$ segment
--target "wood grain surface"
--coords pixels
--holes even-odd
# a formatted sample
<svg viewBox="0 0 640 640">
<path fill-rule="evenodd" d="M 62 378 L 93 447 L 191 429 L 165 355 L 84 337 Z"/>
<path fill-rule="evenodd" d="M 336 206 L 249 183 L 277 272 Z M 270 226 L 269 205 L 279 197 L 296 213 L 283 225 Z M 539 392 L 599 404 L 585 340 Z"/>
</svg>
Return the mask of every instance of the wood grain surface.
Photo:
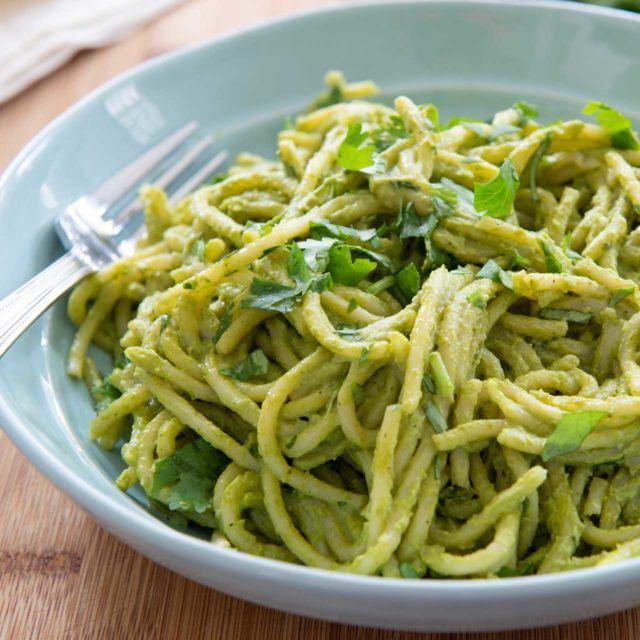
<svg viewBox="0 0 640 640">
<path fill-rule="evenodd" d="M 627 640 L 640 637 L 640 609 L 573 625 L 519 632 L 484 634 L 418 634 L 372 630 L 310 620 L 270 610 L 220 594 L 172 573 L 136 553 L 99 528 L 90 518 L 35 471 L 4 435 L 0 435 L 0 639 L 142 639 L 299 640 L 398 640 L 475 638 L 489 640 Z M 82 53 L 62 69 L 0 108 L 0 170 L 4 169 L 12 157 L 43 126 L 85 94 L 123 70 L 166 51 L 207 38 L 266 17 L 326 4 L 321 0 L 192 0 L 120 44 L 97 51 Z"/>
</svg>

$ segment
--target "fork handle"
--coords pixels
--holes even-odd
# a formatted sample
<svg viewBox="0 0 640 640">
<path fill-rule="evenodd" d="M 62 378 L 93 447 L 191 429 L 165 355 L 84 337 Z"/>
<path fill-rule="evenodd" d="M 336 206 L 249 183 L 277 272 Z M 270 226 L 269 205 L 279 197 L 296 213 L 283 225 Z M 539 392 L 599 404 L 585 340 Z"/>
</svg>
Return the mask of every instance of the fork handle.
<svg viewBox="0 0 640 640">
<path fill-rule="evenodd" d="M 86 265 L 74 256 L 71 252 L 68 252 L 8 296 L 0 300 L 0 358 L 4 354 L 24 331 L 47 309 L 58 299 L 84 277 L 95 270 Z"/>
</svg>

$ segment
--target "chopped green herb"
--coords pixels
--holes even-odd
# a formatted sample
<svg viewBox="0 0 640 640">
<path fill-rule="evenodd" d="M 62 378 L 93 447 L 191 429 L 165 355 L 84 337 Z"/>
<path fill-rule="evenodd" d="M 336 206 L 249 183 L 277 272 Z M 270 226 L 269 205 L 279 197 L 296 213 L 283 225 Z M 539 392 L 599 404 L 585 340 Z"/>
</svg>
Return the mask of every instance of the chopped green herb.
<svg viewBox="0 0 640 640">
<path fill-rule="evenodd" d="M 551 133 L 548 132 L 536 150 L 531 160 L 529 173 L 530 179 L 531 198 L 534 203 L 539 203 L 539 195 L 537 189 L 537 172 L 542 158 L 550 146 L 552 139 Z"/>
<path fill-rule="evenodd" d="M 355 298 L 351 298 L 349 301 L 347 309 L 347 313 L 350 313 L 355 310 L 359 306 L 358 303 Z"/>
<path fill-rule="evenodd" d="M 395 284 L 405 304 L 409 304 L 420 288 L 420 275 L 414 263 L 411 263 L 395 274 Z"/>
<path fill-rule="evenodd" d="M 93 386 L 91 390 L 92 398 L 96 409 L 101 409 L 103 408 L 122 395 L 120 391 L 113 385 L 109 381 L 105 380 L 102 384 Z"/>
<path fill-rule="evenodd" d="M 581 254 L 571 249 L 571 241 L 572 237 L 571 233 L 567 233 L 564 237 L 562 242 L 561 247 L 566 256 L 573 262 L 583 259 L 582 258 Z"/>
<path fill-rule="evenodd" d="M 514 255 L 509 264 L 509 269 L 514 269 L 519 266 L 522 269 L 528 268 L 532 266 L 532 262 L 527 258 L 523 256 L 519 253 L 517 249 L 514 249 Z"/>
<path fill-rule="evenodd" d="M 399 570 L 402 577 L 406 579 L 419 579 L 419 575 L 410 563 L 406 562 L 402 562 L 399 566 Z"/>
<path fill-rule="evenodd" d="M 397 222 L 397 229 L 398 237 L 402 239 L 428 236 L 433 230 L 437 221 L 434 216 L 420 216 L 415 211 L 414 203 L 410 201 L 401 204 L 401 210 Z"/>
<path fill-rule="evenodd" d="M 195 283 L 191 282 L 188 281 L 183 283 L 183 288 L 189 290 L 193 289 L 195 285 L 193 284 Z"/>
<path fill-rule="evenodd" d="M 363 364 L 368 360 L 369 356 L 369 349 L 368 347 L 364 347 L 361 351 L 359 358 L 359 364 Z"/>
<path fill-rule="evenodd" d="M 538 108 L 534 105 L 525 101 L 518 101 L 513 104 L 513 108 L 519 111 L 524 121 L 525 122 L 531 119 L 535 119 L 538 115 Z"/>
<path fill-rule="evenodd" d="M 492 142 L 504 135 L 521 132 L 521 128 L 517 126 L 506 123 L 501 123 L 492 127 L 492 130 L 487 139 L 490 142 Z"/>
<path fill-rule="evenodd" d="M 356 383 L 352 383 L 351 387 L 353 399 L 356 406 L 360 405 L 364 401 L 365 397 L 364 388 L 360 385 Z"/>
<path fill-rule="evenodd" d="M 340 336 L 346 340 L 354 342 L 361 341 L 362 339 L 359 329 L 348 325 L 344 325 L 336 327 L 336 333 Z"/>
<path fill-rule="evenodd" d="M 547 307 L 540 310 L 539 315 L 541 318 L 553 320 L 565 320 L 569 322 L 573 322 L 579 324 L 587 324 L 593 317 L 593 313 L 585 312 L 574 310 Z"/>
<path fill-rule="evenodd" d="M 448 427 L 445 418 L 433 402 L 429 400 L 425 403 L 424 407 L 426 415 L 433 428 L 436 433 L 442 433 L 446 431 Z"/>
<path fill-rule="evenodd" d="M 252 281 L 250 288 L 250 295 L 245 298 L 240 305 L 244 308 L 255 308 L 264 309 L 286 313 L 293 310 L 296 300 L 301 294 L 303 289 L 300 285 L 293 287 L 276 282 L 255 277 Z"/>
<path fill-rule="evenodd" d="M 310 111 L 327 107 L 344 101 L 344 96 L 340 87 L 336 85 L 334 85 L 327 91 L 319 96 L 312 104 L 309 108 Z"/>
<path fill-rule="evenodd" d="M 513 569 L 508 567 L 503 567 L 496 572 L 496 576 L 501 578 L 514 577 L 518 577 L 534 573 L 535 566 L 529 562 L 522 566 L 523 567 Z"/>
<path fill-rule="evenodd" d="M 424 374 L 422 381 L 422 386 L 425 393 L 435 393 L 436 388 L 435 383 L 432 377 L 428 374 Z"/>
<path fill-rule="evenodd" d="M 181 448 L 171 455 L 155 462 L 152 489 L 151 493 L 154 498 L 159 498 L 160 491 L 167 489 L 161 495 L 171 510 L 195 511 L 201 513 L 211 508 L 211 501 L 214 485 L 219 475 L 227 465 L 229 460 L 223 453 L 215 449 L 201 437 L 193 442 Z"/>
<path fill-rule="evenodd" d="M 169 317 L 167 314 L 163 314 L 160 318 L 160 334 L 162 334 L 167 327 L 169 322 Z"/>
<path fill-rule="evenodd" d="M 513 290 L 513 284 L 511 274 L 500 267 L 494 259 L 490 259 L 485 264 L 480 271 L 476 274 L 476 278 L 481 279 L 488 279 L 494 282 L 501 284 L 508 289 Z"/>
<path fill-rule="evenodd" d="M 459 125 L 464 125 L 468 123 L 485 124 L 480 120 L 466 117 L 462 116 L 457 116 L 450 119 L 447 124 L 442 127 L 443 131 Z"/>
<path fill-rule="evenodd" d="M 362 123 L 354 123 L 349 125 L 345 138 L 339 147 L 337 156 L 338 162 L 345 170 L 358 171 L 371 166 L 374 162 L 373 155 L 375 150 L 374 146 L 370 145 L 362 146 L 364 142 L 368 137 L 367 133 L 362 132 Z"/>
<path fill-rule="evenodd" d="M 474 208 L 480 215 L 499 218 L 504 218 L 508 216 L 511 211 L 515 197 L 519 184 L 519 177 L 510 159 L 507 158 L 502 164 L 499 173 L 494 179 L 487 183 L 474 183 Z"/>
<path fill-rule="evenodd" d="M 400 117 L 396 115 L 392 115 L 387 126 L 378 130 L 373 133 L 373 143 L 377 152 L 382 152 L 394 144 L 399 140 L 408 137 L 409 134 L 404 125 L 404 123 Z"/>
<path fill-rule="evenodd" d="M 213 176 L 209 181 L 211 185 L 217 184 L 224 181 L 225 180 L 229 177 L 228 173 L 218 173 Z"/>
<path fill-rule="evenodd" d="M 556 255 L 549 247 L 546 242 L 539 238 L 538 243 L 544 255 L 546 271 L 550 273 L 562 273 L 563 269 L 562 264 Z"/>
<path fill-rule="evenodd" d="M 191 246 L 190 253 L 192 256 L 196 257 L 198 261 L 202 262 L 204 260 L 205 244 L 204 239 L 198 238 L 193 242 Z"/>
<path fill-rule="evenodd" d="M 620 289 L 612 293 L 612 294 L 609 300 L 609 306 L 613 307 L 615 306 L 624 299 L 635 292 L 636 288 L 635 286 L 631 286 L 631 287 Z"/>
<path fill-rule="evenodd" d="M 230 305 L 225 311 L 223 315 L 220 319 L 218 326 L 214 335 L 213 340 L 214 344 L 217 343 L 226 330 L 227 330 L 231 323 L 233 315 L 233 309 Z"/>
<path fill-rule="evenodd" d="M 297 245 L 303 252 L 306 263 L 313 272 L 323 272 L 326 268 L 328 261 L 328 256 L 330 248 L 338 242 L 330 237 L 322 240 L 308 239 L 297 243 Z"/>
<path fill-rule="evenodd" d="M 474 206 L 474 192 L 459 184 L 447 178 L 442 178 L 440 184 L 447 189 L 455 194 L 457 198 L 457 202 L 452 203 L 455 204 L 467 214 L 477 216 L 478 213 Z"/>
<path fill-rule="evenodd" d="M 287 264 L 287 272 L 291 278 L 300 283 L 306 283 L 311 279 L 312 273 L 310 268 L 305 259 L 303 252 L 296 243 L 292 243 L 287 246 L 289 252 Z"/>
<path fill-rule="evenodd" d="M 370 260 L 362 258 L 353 259 L 351 253 L 350 247 L 345 245 L 339 246 L 335 245 L 330 248 L 328 267 L 329 271 L 334 282 L 349 286 L 355 286 L 364 278 L 376 268 L 376 263 Z"/>
<path fill-rule="evenodd" d="M 462 124 L 463 127 L 470 131 L 471 131 L 481 138 L 488 139 L 489 134 L 487 130 L 487 125 L 485 122 L 473 120 L 474 119 L 460 118 L 451 120 L 453 121 L 457 120 L 456 124 Z"/>
<path fill-rule="evenodd" d="M 450 271 L 450 274 L 457 275 L 471 275 L 472 271 L 464 267 L 458 267 Z"/>
<path fill-rule="evenodd" d="M 364 242 L 372 240 L 376 235 L 376 229 L 364 229 L 362 230 L 344 226 L 337 225 L 324 221 L 319 221 L 315 222 L 311 222 L 310 229 L 310 234 L 312 238 L 320 240 L 327 237 L 345 241 L 356 239 Z"/>
<path fill-rule="evenodd" d="M 587 435 L 594 429 L 601 420 L 609 415 L 606 411 L 583 411 L 582 412 L 568 413 L 563 414 L 557 424 L 552 434 L 547 438 L 542 455 L 542 460 L 546 462 L 552 458 L 579 450 L 579 449 Z"/>
<path fill-rule="evenodd" d="M 583 113 L 594 116 L 596 120 L 610 135 L 612 146 L 619 149 L 636 149 L 640 148 L 637 136 L 632 127 L 633 125 L 630 119 L 605 102 L 591 101 L 583 108 Z"/>
<path fill-rule="evenodd" d="M 449 399 L 453 399 L 455 388 L 440 354 L 438 351 L 431 353 L 429 357 L 429 367 L 435 383 L 435 387 L 438 395 Z"/>
<path fill-rule="evenodd" d="M 220 373 L 226 376 L 242 381 L 246 381 L 252 378 L 266 374 L 269 367 L 269 360 L 260 348 L 250 353 L 246 359 L 231 367 L 223 369 L 220 369 Z"/>
<path fill-rule="evenodd" d="M 475 307 L 479 309 L 485 309 L 487 305 L 487 301 L 484 298 L 480 292 L 477 291 L 469 295 L 467 299 L 469 303 L 470 303 Z"/>
</svg>

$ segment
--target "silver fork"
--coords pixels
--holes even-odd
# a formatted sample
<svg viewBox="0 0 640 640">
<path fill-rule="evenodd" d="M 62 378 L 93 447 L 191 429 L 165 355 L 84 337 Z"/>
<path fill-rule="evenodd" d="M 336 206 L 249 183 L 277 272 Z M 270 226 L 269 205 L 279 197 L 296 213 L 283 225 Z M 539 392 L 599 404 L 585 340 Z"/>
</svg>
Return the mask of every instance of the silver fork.
<svg viewBox="0 0 640 640">
<path fill-rule="evenodd" d="M 55 219 L 55 229 L 67 252 L 48 267 L 12 293 L 0 300 L 0 358 L 6 352 L 20 335 L 50 306 L 83 278 L 133 251 L 141 229 L 140 203 L 137 198 L 118 210 L 117 205 L 134 192 L 134 188 L 162 162 L 167 159 L 195 133 L 198 124 L 191 122 L 186 124 L 120 170 L 91 193 L 81 197 L 63 210 Z M 177 179 L 193 165 L 213 141 L 211 137 L 205 137 L 189 146 L 153 183 L 163 188 L 174 187 L 169 199 L 173 204 L 197 187 L 225 161 L 227 152 L 220 152 L 176 186 Z"/>
</svg>

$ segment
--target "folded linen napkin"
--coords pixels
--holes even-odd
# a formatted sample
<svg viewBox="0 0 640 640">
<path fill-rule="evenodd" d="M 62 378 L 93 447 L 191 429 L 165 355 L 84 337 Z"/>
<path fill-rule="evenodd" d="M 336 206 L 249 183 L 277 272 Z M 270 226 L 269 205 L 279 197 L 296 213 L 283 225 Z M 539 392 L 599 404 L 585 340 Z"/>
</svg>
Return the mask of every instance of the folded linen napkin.
<svg viewBox="0 0 640 640">
<path fill-rule="evenodd" d="M 185 0 L 0 0 L 0 104 L 31 84 L 59 67 L 81 49 L 100 47 L 118 40 L 166 10 Z"/>
</svg>

